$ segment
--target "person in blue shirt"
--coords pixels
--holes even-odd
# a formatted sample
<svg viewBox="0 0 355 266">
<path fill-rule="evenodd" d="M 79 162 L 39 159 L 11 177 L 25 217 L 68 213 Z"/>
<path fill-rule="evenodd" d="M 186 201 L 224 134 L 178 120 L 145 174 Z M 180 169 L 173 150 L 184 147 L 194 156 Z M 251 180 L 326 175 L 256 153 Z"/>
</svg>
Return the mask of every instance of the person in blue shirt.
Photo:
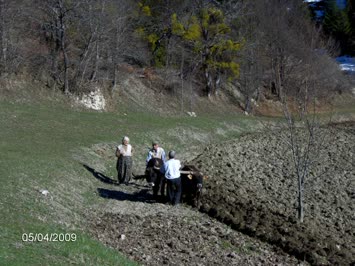
<svg viewBox="0 0 355 266">
<path fill-rule="evenodd" d="M 164 173 L 165 178 L 167 181 L 167 192 L 169 200 L 172 205 L 176 205 L 180 203 L 181 193 L 182 189 L 181 185 L 181 181 L 180 172 L 181 164 L 179 160 L 175 159 L 176 152 L 174 151 L 170 151 L 168 155 L 169 156 L 169 160 L 165 162 L 162 168 Z"/>
</svg>

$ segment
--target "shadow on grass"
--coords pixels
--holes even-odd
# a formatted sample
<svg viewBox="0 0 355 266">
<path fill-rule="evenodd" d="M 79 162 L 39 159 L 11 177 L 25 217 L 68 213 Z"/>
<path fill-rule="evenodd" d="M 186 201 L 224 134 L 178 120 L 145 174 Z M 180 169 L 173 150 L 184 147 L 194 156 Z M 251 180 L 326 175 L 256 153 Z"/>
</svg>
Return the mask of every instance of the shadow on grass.
<svg viewBox="0 0 355 266">
<path fill-rule="evenodd" d="M 110 184 L 119 185 L 117 180 L 112 179 L 90 167 L 87 165 L 83 164 L 83 167 L 91 173 L 95 178 L 104 183 Z M 144 185 L 136 183 L 131 182 L 130 185 L 131 186 L 137 188 L 144 188 L 148 187 L 148 183 L 147 185 Z M 132 177 L 133 180 L 140 180 L 145 179 L 145 175 L 137 175 Z"/>
<path fill-rule="evenodd" d="M 158 202 L 162 202 L 165 200 L 154 198 L 150 192 L 151 188 L 147 185 L 138 184 L 134 182 L 130 182 L 129 185 L 131 188 L 140 189 L 139 191 L 131 194 L 123 191 L 111 190 L 103 188 L 98 188 L 97 190 L 100 196 L 104 198 L 120 200 L 126 200 L 136 202 L 154 203 Z M 91 173 L 95 178 L 104 183 L 108 184 L 119 185 L 118 182 L 97 171 L 93 168 L 83 163 L 83 167 Z M 133 180 L 145 179 L 145 175 L 140 175 L 135 177 L 134 175 Z M 120 185 L 123 186 L 123 184 Z"/>
<path fill-rule="evenodd" d="M 127 193 L 122 191 L 111 190 L 102 188 L 98 188 L 97 190 L 100 196 L 104 198 L 120 200 L 122 201 L 125 200 L 135 202 L 156 203 L 156 201 L 153 196 L 153 195 L 149 193 L 150 189 L 142 189 L 139 191 L 132 194 Z"/>
<path fill-rule="evenodd" d="M 104 183 L 111 184 L 117 184 L 117 181 L 110 178 L 101 173 L 96 171 L 96 170 L 92 168 L 87 165 L 83 164 L 83 167 L 89 171 L 94 177 Z"/>
</svg>

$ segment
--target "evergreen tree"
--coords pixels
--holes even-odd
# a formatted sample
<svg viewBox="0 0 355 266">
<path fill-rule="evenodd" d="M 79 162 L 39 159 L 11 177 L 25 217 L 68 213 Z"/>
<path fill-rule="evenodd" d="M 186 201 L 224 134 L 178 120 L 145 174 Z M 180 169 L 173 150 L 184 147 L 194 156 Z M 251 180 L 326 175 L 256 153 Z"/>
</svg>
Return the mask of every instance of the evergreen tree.
<svg viewBox="0 0 355 266">
<path fill-rule="evenodd" d="M 337 5 L 336 0 L 325 0 L 325 15 L 323 23 L 325 31 L 329 34 L 333 36 L 340 44 L 341 48 L 341 52 L 344 54 L 349 52 L 350 46 L 350 41 L 352 33 L 352 26 L 351 21 L 349 17 L 348 6 L 344 9 L 340 9 Z"/>
</svg>

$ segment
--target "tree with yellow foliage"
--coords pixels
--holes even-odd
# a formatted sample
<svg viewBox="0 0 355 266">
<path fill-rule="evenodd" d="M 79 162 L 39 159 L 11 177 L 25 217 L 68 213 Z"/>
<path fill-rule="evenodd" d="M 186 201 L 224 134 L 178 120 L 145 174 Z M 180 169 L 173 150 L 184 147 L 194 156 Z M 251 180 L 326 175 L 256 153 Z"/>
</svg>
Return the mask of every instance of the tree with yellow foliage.
<svg viewBox="0 0 355 266">
<path fill-rule="evenodd" d="M 195 70 L 196 75 L 203 79 L 205 84 L 205 89 L 208 96 L 214 95 L 218 92 L 222 79 L 222 74 L 229 80 L 233 80 L 239 76 L 239 65 L 237 62 L 237 55 L 243 45 L 243 40 L 234 40 L 231 36 L 232 29 L 226 22 L 225 16 L 222 10 L 211 4 L 199 6 L 190 5 L 189 12 L 177 5 L 173 6 L 176 10 L 170 8 L 170 17 L 168 22 L 165 18 L 165 22 L 157 26 L 157 16 L 161 15 L 161 7 L 160 13 L 156 12 L 157 6 L 150 6 L 147 0 L 139 3 L 140 16 L 146 17 L 149 22 L 146 22 L 138 31 L 144 39 L 148 41 L 153 57 L 153 64 L 159 68 L 165 65 L 164 59 L 169 48 L 163 40 L 175 39 L 192 57 L 190 61 L 189 69 Z M 180 11 L 185 10 L 185 12 Z"/>
<path fill-rule="evenodd" d="M 140 20 L 137 22 L 138 27 L 135 32 L 144 40 L 148 43 L 149 48 L 151 52 L 151 65 L 158 67 L 164 67 L 167 63 L 167 56 L 170 38 L 171 38 L 170 21 L 170 14 L 173 12 L 175 5 L 170 5 L 170 1 L 162 1 L 144 0 L 138 1 L 136 17 Z"/>
<path fill-rule="evenodd" d="M 224 72 L 229 80 L 239 77 L 239 65 L 236 61 L 237 57 L 237 52 L 243 47 L 243 40 L 239 41 L 233 40 L 230 36 L 231 29 L 226 23 L 223 11 L 215 7 L 205 7 L 200 9 L 186 20 L 179 20 L 175 12 L 171 18 L 172 31 L 173 35 L 179 36 L 184 44 L 189 46 L 193 52 L 198 56 L 199 60 L 195 63 L 202 72 L 205 82 L 207 95 L 210 96 L 217 93 L 221 82 L 221 76 Z"/>
</svg>

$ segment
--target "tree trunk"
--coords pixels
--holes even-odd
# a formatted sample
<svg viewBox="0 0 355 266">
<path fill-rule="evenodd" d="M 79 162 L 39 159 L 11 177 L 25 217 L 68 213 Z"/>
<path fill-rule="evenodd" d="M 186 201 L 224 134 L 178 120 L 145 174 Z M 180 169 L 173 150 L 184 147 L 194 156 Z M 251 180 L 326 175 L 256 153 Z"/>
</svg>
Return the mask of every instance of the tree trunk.
<svg viewBox="0 0 355 266">
<path fill-rule="evenodd" d="M 96 78 L 97 73 L 98 69 L 99 57 L 99 44 L 97 39 L 96 44 L 96 49 L 95 64 L 93 72 L 91 76 L 90 81 L 94 81 Z"/>
<path fill-rule="evenodd" d="M 77 71 L 74 77 L 73 82 L 75 82 L 75 85 L 79 84 L 78 85 L 79 89 L 80 88 L 84 80 L 87 68 L 88 65 L 90 60 L 91 54 L 91 49 L 94 37 L 95 31 L 90 37 L 86 44 L 83 52 L 81 56 L 80 57 L 79 64 L 77 67 Z M 80 80 L 78 83 L 79 78 Z"/>
<path fill-rule="evenodd" d="M 206 83 L 206 91 L 209 98 L 212 96 L 212 90 L 213 92 L 212 85 L 212 77 L 209 71 L 207 66 L 205 66 L 204 73 L 205 73 Z"/>
<path fill-rule="evenodd" d="M 58 80 L 58 53 L 56 49 L 54 48 L 52 48 L 51 51 L 51 76 L 54 81 L 53 83 L 53 87 L 55 87 L 55 85 Z"/>
<path fill-rule="evenodd" d="M 117 65 L 114 61 L 113 66 L 113 72 L 112 87 L 112 92 L 116 89 L 117 83 Z"/>
<path fill-rule="evenodd" d="M 60 11 L 59 19 L 60 27 L 60 42 L 61 50 L 63 54 L 64 68 L 64 92 L 65 94 L 69 94 L 69 60 L 66 48 L 66 38 L 65 23 L 64 18 L 65 16 L 64 9 L 62 1 L 59 1 Z"/>
<path fill-rule="evenodd" d="M 114 48 L 112 56 L 113 62 L 113 73 L 112 88 L 112 92 L 116 89 L 117 83 L 117 69 L 118 63 L 119 45 L 119 41 L 120 36 L 119 27 L 119 21 L 117 18 L 115 27 L 116 27 L 115 31 L 114 44 Z"/>
<path fill-rule="evenodd" d="M 65 39 L 64 26 L 62 29 L 60 41 L 61 45 L 61 49 L 63 54 L 64 66 L 64 92 L 65 94 L 69 94 L 69 65 L 68 56 L 67 52 L 65 48 Z"/>
<path fill-rule="evenodd" d="M 181 114 L 183 114 L 183 95 L 184 79 L 183 71 L 184 63 L 184 52 L 182 48 L 181 52 L 182 56 L 181 65 L 180 71 L 181 85 Z"/>
<path fill-rule="evenodd" d="M 65 94 L 69 94 L 69 62 L 67 53 L 65 47 L 64 37 L 63 36 L 61 43 L 62 41 L 62 49 L 64 60 L 64 90 Z"/>
<path fill-rule="evenodd" d="M 0 75 L 4 73 L 6 73 L 7 69 L 7 62 L 6 64 L 7 58 L 7 45 L 6 36 L 5 29 L 6 31 L 5 20 L 5 2 L 4 0 L 0 0 L 0 44 L 1 48 L 0 51 L 1 55 L 0 60 Z"/>
<path fill-rule="evenodd" d="M 298 218 L 301 223 L 303 223 L 304 217 L 304 213 L 303 196 L 303 184 L 301 176 L 299 176 L 298 179 Z"/>
<path fill-rule="evenodd" d="M 246 96 L 245 105 L 245 111 L 246 113 L 250 113 L 251 107 L 251 106 L 250 102 L 251 104 L 250 97 L 249 95 Z"/>
<path fill-rule="evenodd" d="M 277 58 L 276 69 L 275 67 L 276 81 L 276 85 L 277 95 L 279 99 L 281 99 L 282 93 L 282 82 L 281 67 L 280 58 Z"/>
<path fill-rule="evenodd" d="M 210 98 L 212 96 L 213 90 L 213 81 L 212 74 L 209 69 L 208 63 L 207 63 L 210 57 L 210 51 L 208 47 L 205 47 L 204 50 L 202 57 L 202 63 L 203 71 L 205 76 L 206 88 L 207 96 Z M 207 40 L 207 36 L 208 36 L 207 32 L 204 31 L 205 40 Z"/>
<path fill-rule="evenodd" d="M 217 95 L 219 92 L 221 80 L 221 75 L 219 70 L 217 70 L 216 78 L 214 84 L 215 82 L 215 89 L 214 93 Z"/>
<path fill-rule="evenodd" d="M 51 76 L 54 82 L 52 87 L 55 88 L 57 84 L 56 84 L 60 79 L 59 74 L 58 59 L 60 55 L 61 46 L 60 39 L 60 23 L 58 18 L 55 18 L 55 19 L 51 24 L 49 28 L 45 28 L 50 32 L 46 33 L 50 36 L 47 40 L 49 46 L 51 59 Z"/>
</svg>

